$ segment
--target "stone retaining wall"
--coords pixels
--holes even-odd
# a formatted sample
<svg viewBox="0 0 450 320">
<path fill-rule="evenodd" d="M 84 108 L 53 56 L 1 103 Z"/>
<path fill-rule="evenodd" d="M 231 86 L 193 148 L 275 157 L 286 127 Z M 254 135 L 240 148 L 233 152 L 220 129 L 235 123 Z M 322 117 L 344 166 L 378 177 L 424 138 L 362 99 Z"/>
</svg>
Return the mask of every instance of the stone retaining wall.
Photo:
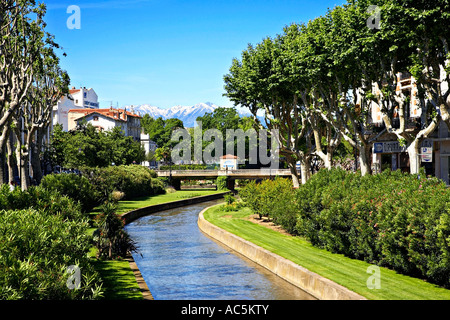
<svg viewBox="0 0 450 320">
<path fill-rule="evenodd" d="M 123 214 L 122 217 L 125 221 L 125 224 L 131 223 L 133 221 L 141 217 L 154 213 L 162 211 L 181 207 L 190 205 L 204 202 L 211 201 L 223 198 L 225 194 L 229 193 L 229 191 L 225 192 L 191 198 L 159 204 L 149 206 L 130 211 Z"/>
<path fill-rule="evenodd" d="M 335 283 L 296 264 L 291 261 L 286 259 L 260 247 L 214 225 L 205 220 L 203 214 L 208 208 L 206 208 L 199 214 L 198 223 L 199 229 L 211 237 L 221 242 L 232 249 L 269 270 L 320 300 L 367 300 L 364 297 L 351 291 L 344 287 Z"/>
</svg>

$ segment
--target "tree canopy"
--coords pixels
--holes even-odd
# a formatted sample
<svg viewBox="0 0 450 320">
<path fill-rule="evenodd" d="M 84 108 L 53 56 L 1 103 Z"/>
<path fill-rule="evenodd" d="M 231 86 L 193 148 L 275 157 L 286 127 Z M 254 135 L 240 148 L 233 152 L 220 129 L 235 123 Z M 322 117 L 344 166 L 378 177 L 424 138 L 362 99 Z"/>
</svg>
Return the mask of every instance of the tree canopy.
<svg viewBox="0 0 450 320">
<path fill-rule="evenodd" d="M 350 0 L 342 6 L 337 6 L 309 22 L 288 25 L 275 38 L 268 37 L 256 45 L 250 44 L 242 53 L 240 59 L 233 59 L 228 73 L 224 77 L 226 95 L 233 103 L 247 108 L 255 115 L 261 109 L 265 111 L 267 126 L 280 129 L 281 154 L 287 158 L 294 178 L 296 162 L 301 162 L 303 183 L 308 178 L 309 166 L 312 156 L 319 156 L 329 168 L 332 164 L 333 153 L 343 140 L 358 150 L 362 175 L 371 172 L 370 159 L 372 143 L 381 133 L 374 129 L 373 109 L 379 107 L 386 132 L 393 134 L 407 149 L 411 163 L 411 173 L 417 172 L 418 149 L 423 140 L 436 129 L 441 120 L 450 125 L 449 102 L 449 57 L 448 43 L 450 32 L 450 3 L 445 0 L 432 1 L 392 0 Z M 411 94 L 401 89 L 401 80 L 404 74 L 411 74 L 414 78 L 420 104 L 411 106 Z M 411 109 L 417 107 L 417 116 L 412 116 Z"/>
<path fill-rule="evenodd" d="M 143 162 L 145 156 L 145 152 L 140 142 L 136 141 L 131 137 L 127 137 L 119 127 L 115 127 L 110 131 L 100 131 L 89 123 L 86 125 L 81 125 L 75 130 L 67 132 L 63 131 L 60 125 L 55 126 L 52 136 L 52 140 L 49 149 L 49 155 L 53 165 L 58 165 L 65 168 L 75 169 L 83 167 L 106 167 L 112 165 L 126 165 Z"/>
</svg>

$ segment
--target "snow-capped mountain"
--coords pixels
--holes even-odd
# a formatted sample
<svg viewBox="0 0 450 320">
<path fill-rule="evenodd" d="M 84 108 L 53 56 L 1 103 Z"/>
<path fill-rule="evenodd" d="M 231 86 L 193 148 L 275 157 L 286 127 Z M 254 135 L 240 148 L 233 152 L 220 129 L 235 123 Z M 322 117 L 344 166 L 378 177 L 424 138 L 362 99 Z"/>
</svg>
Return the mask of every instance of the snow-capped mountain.
<svg viewBox="0 0 450 320">
<path fill-rule="evenodd" d="M 162 109 L 158 107 L 145 104 L 137 106 L 127 106 L 127 110 L 133 108 L 134 111 L 142 116 L 148 114 L 153 118 L 157 118 L 161 117 L 164 119 L 175 118 L 180 120 L 184 122 L 185 127 L 191 127 L 195 126 L 195 121 L 197 117 L 205 115 L 207 113 L 212 113 L 216 109 L 220 107 L 213 103 L 207 102 L 205 103 L 200 103 L 193 106 L 174 106 L 168 109 Z M 238 113 L 242 116 L 249 116 L 250 112 L 241 109 L 237 109 Z"/>
</svg>

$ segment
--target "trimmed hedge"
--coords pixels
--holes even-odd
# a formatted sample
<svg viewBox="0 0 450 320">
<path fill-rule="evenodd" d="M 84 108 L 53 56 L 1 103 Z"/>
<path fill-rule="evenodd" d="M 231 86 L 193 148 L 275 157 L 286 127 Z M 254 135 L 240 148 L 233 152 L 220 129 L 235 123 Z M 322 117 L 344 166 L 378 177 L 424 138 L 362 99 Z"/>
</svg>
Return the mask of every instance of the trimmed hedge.
<svg viewBox="0 0 450 320">
<path fill-rule="evenodd" d="M 355 258 L 390 268 L 401 273 L 421 278 L 446 287 L 450 287 L 450 248 L 448 244 L 450 239 L 450 219 L 448 211 L 449 207 L 450 192 L 444 183 L 435 178 L 427 179 L 423 171 L 420 176 L 388 171 L 378 175 L 361 177 L 357 174 L 343 172 L 336 169 L 329 172 L 323 171 L 313 177 L 311 182 L 299 189 L 297 198 L 300 205 L 299 217 L 297 227 L 299 234 L 306 236 L 314 245 Z"/>
<path fill-rule="evenodd" d="M 360 174 L 350 173 L 340 169 L 322 169 L 293 194 L 291 188 L 286 187 L 285 191 L 272 187 L 258 196 L 254 196 L 253 205 L 248 205 L 257 213 L 266 214 L 292 233 L 306 238 L 315 246 L 337 253 L 395 270 L 400 273 L 424 279 L 430 282 L 449 288 L 450 284 L 450 224 L 449 207 L 450 191 L 443 182 L 435 178 L 427 178 L 423 171 L 419 176 L 388 170 L 380 174 L 361 177 Z M 240 194 L 245 199 L 245 194 L 265 189 L 251 183 Z"/>
</svg>

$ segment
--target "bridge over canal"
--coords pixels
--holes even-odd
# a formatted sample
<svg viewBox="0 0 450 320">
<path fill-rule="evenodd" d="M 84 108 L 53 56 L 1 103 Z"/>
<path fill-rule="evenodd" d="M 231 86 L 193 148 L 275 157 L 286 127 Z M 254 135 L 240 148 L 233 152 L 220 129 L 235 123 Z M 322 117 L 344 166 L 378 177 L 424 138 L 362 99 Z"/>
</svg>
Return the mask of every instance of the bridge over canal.
<svg viewBox="0 0 450 320">
<path fill-rule="evenodd" d="M 220 176 L 228 177 L 227 182 L 229 190 L 234 190 L 235 180 L 242 179 L 269 179 L 278 176 L 291 178 L 291 173 L 289 169 L 277 169 L 263 168 L 261 169 L 249 169 L 227 170 L 164 170 L 166 171 L 156 170 L 158 177 L 164 177 L 171 178 L 173 187 L 179 190 L 181 185 L 181 180 L 209 180 L 216 179 Z"/>
</svg>

